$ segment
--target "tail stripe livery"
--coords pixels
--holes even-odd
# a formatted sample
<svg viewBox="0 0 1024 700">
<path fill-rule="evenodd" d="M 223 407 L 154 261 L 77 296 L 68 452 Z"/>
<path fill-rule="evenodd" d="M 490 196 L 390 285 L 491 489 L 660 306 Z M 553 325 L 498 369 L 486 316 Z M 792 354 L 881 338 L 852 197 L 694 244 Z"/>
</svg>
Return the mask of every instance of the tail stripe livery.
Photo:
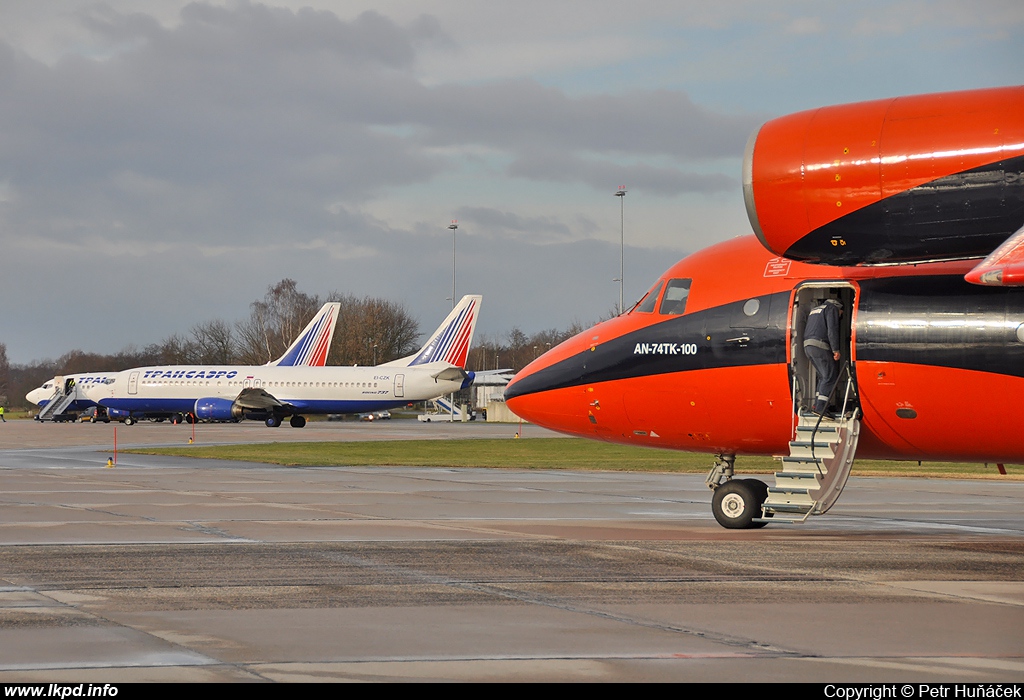
<svg viewBox="0 0 1024 700">
<path fill-rule="evenodd" d="M 471 337 L 469 326 L 463 326 L 460 330 L 458 336 L 449 353 L 444 359 L 453 364 L 464 367 L 467 362 L 469 345 Z"/>
<path fill-rule="evenodd" d="M 463 368 L 467 361 L 469 348 L 476 325 L 481 297 L 477 295 L 466 295 L 419 352 L 407 365 L 412 366 L 438 361 L 444 361 Z"/>
<path fill-rule="evenodd" d="M 340 303 L 334 302 L 325 304 L 292 345 L 279 359 L 268 365 L 285 366 L 325 366 L 328 353 L 335 329 L 336 323 L 340 308 Z"/>
<path fill-rule="evenodd" d="M 425 361 L 434 361 L 441 360 L 452 362 L 449 357 L 456 349 L 457 344 L 463 328 L 462 324 L 470 310 L 466 308 L 445 330 L 437 345 L 431 354 L 430 359 Z"/>
</svg>

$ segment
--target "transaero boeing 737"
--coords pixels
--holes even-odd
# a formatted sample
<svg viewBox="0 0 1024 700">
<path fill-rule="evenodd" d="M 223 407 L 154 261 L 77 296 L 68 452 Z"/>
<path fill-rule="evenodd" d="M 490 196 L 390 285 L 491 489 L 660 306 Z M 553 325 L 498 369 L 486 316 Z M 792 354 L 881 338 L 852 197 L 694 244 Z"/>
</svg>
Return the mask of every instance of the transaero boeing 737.
<svg viewBox="0 0 1024 700">
<path fill-rule="evenodd" d="M 262 419 L 269 427 L 277 427 L 288 417 L 292 427 L 304 427 L 305 415 L 367 412 L 400 406 L 409 402 L 427 400 L 456 391 L 472 383 L 474 373 L 464 370 L 482 299 L 480 295 L 466 295 L 416 354 L 381 365 L 364 367 L 290 366 L 274 365 L 252 366 L 175 366 L 141 367 L 120 372 L 104 383 L 90 384 L 85 390 L 88 398 L 108 410 L 127 413 L 126 424 L 132 424 L 138 417 L 182 413 L 200 420 Z"/>
<path fill-rule="evenodd" d="M 57 376 L 26 394 L 26 400 L 41 407 L 36 419 L 58 421 L 77 418 L 77 413 L 97 405 L 89 396 L 88 388 L 114 383 L 118 372 L 90 372 L 79 374 Z M 268 366 L 289 367 L 321 367 L 325 365 L 341 306 L 339 302 L 330 302 L 323 305 L 319 311 L 280 358 L 269 363 Z M 184 417 L 178 412 L 160 412 L 146 415 L 148 417 Z M 110 418 L 126 418 L 130 416 L 111 411 Z"/>
</svg>

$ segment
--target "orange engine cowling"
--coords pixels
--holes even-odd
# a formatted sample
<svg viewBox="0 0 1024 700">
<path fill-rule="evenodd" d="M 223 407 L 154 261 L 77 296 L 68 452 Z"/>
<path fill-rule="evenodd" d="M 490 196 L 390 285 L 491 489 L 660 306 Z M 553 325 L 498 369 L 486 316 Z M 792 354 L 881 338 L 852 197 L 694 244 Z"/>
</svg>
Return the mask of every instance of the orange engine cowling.
<svg viewBox="0 0 1024 700">
<path fill-rule="evenodd" d="M 1024 224 L 1024 86 L 905 97 L 828 107 L 797 113 L 767 122 L 750 138 L 743 161 L 743 187 L 747 213 L 756 234 L 769 250 L 792 259 L 836 265 L 877 264 L 983 257 Z"/>
</svg>

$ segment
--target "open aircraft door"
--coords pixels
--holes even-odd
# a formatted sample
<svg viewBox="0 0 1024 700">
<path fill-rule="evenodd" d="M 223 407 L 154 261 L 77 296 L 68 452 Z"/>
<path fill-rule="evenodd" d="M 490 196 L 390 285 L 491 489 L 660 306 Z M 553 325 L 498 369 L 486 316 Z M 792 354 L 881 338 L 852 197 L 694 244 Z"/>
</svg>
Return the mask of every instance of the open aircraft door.
<svg viewBox="0 0 1024 700">
<path fill-rule="evenodd" d="M 843 281 L 810 281 L 799 285 L 794 290 L 791 303 L 789 320 L 790 332 L 789 359 L 794 411 L 810 410 L 813 405 L 817 380 L 815 369 L 803 350 L 804 331 L 810 311 L 829 298 L 839 299 L 843 305 L 843 312 L 840 318 L 840 376 L 836 384 L 836 391 L 844 391 L 848 376 L 852 381 L 852 398 L 856 397 L 855 361 L 852 331 L 859 291 L 855 284 Z M 849 374 L 844 367 L 849 367 Z"/>
</svg>

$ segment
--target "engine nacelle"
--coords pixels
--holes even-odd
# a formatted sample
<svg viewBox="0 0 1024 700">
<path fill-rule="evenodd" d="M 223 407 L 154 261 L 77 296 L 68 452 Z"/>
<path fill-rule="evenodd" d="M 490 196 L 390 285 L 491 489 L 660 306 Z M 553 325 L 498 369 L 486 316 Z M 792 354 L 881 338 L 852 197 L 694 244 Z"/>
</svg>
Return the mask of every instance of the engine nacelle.
<svg viewBox="0 0 1024 700">
<path fill-rule="evenodd" d="M 243 412 L 241 408 L 234 404 L 234 400 L 212 397 L 198 399 L 194 406 L 194 414 L 198 420 L 233 420 L 243 418 Z"/>
<path fill-rule="evenodd" d="M 763 125 L 749 140 L 743 164 L 743 191 L 748 216 L 757 236 L 769 250 L 791 259 L 835 265 L 876 264 L 984 257 L 1024 224 L 1024 86 L 905 97 L 822 108 L 778 118 Z"/>
<path fill-rule="evenodd" d="M 107 410 L 107 416 L 111 419 L 122 420 L 131 416 L 131 412 L 128 410 L 109 408 Z"/>
</svg>

